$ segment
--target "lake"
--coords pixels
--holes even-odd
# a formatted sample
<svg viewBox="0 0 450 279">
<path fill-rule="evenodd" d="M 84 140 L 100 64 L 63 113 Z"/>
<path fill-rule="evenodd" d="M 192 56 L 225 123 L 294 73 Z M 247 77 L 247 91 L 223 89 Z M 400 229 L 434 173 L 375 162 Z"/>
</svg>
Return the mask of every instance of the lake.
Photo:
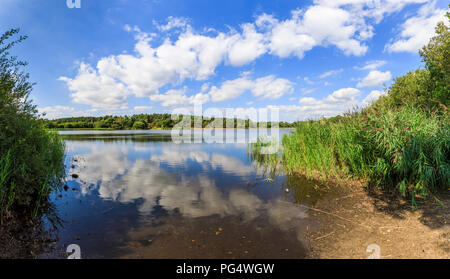
<svg viewBox="0 0 450 279">
<path fill-rule="evenodd" d="M 62 192 L 52 194 L 52 200 L 63 223 L 58 232 L 57 248 L 64 253 L 67 245 L 74 244 L 80 245 L 82 258 L 305 258 L 308 245 L 304 234 L 316 225 L 303 205 L 314 204 L 321 195 L 317 185 L 301 177 L 279 175 L 271 179 L 266 177 L 263 169 L 249 159 L 249 143 L 183 143 L 177 144 L 172 141 L 170 131 L 61 131 L 66 143 L 67 186 Z M 40 257 L 63 257 L 61 253 L 49 253 Z M 281 130 L 280 135 L 287 134 L 290 130 Z"/>
</svg>

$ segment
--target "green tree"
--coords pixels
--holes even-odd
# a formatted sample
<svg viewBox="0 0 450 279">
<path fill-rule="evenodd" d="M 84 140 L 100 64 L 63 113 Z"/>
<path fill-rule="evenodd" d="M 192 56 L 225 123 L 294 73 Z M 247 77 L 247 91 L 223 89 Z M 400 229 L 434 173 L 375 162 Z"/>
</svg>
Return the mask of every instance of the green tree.
<svg viewBox="0 0 450 279">
<path fill-rule="evenodd" d="M 63 162 L 64 150 L 64 144 L 57 135 L 46 131 L 43 126 L 42 121 L 38 120 L 39 116 L 36 107 L 29 98 L 33 84 L 28 81 L 29 75 L 21 70 L 28 63 L 18 60 L 16 56 L 11 56 L 10 51 L 12 47 L 26 39 L 26 36 L 18 36 L 19 30 L 13 29 L 3 34 L 0 38 L 0 215 L 1 221 L 12 212 L 26 212 L 30 215 L 36 215 L 42 204 L 47 201 L 48 194 L 51 190 L 60 186 L 60 179 L 64 172 Z"/>
<path fill-rule="evenodd" d="M 416 107 L 420 107 L 423 109 L 427 109 L 436 106 L 439 102 L 433 99 L 432 93 L 430 89 L 430 74 L 428 70 L 420 70 L 409 72 L 405 75 L 395 79 L 388 92 L 388 98 L 381 98 L 375 107 L 380 108 L 380 107 L 397 108 L 406 105 L 410 105 Z"/>
<path fill-rule="evenodd" d="M 429 72 L 432 85 L 432 90 L 433 98 L 446 106 L 449 106 L 450 100 L 450 25 L 448 26 L 443 22 L 439 22 L 435 30 L 437 35 L 430 40 L 430 42 L 419 51 L 426 68 Z M 450 24 L 450 12 L 446 12 L 446 16 Z"/>
<path fill-rule="evenodd" d="M 144 122 L 140 121 L 136 121 L 136 123 L 135 121 L 132 128 L 135 129 L 141 130 L 146 128 L 146 124 Z"/>
</svg>

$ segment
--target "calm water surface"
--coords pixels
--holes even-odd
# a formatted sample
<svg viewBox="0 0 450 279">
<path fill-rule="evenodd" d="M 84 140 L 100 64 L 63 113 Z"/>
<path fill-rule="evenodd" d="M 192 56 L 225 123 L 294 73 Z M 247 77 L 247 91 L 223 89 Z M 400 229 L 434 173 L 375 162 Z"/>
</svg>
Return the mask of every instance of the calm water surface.
<svg viewBox="0 0 450 279">
<path fill-rule="evenodd" d="M 66 141 L 68 177 L 66 190 L 51 196 L 64 225 L 59 229 L 57 246 L 61 253 L 70 244 L 79 244 L 83 258 L 303 258 L 306 254 L 307 245 L 304 235 L 314 225 L 306 210 L 298 204 L 313 204 L 320 196 L 317 186 L 299 177 L 278 176 L 273 180 L 265 179 L 263 172 L 248 157 L 248 144 L 210 144 L 206 143 L 190 144 L 176 144 L 171 141 L 170 131 L 66 131 L 62 133 Z M 62 257 L 62 254 L 51 253 L 41 257 Z M 284 129 L 281 134 L 290 132 Z M 78 175 L 76 179 L 71 176 Z"/>
</svg>

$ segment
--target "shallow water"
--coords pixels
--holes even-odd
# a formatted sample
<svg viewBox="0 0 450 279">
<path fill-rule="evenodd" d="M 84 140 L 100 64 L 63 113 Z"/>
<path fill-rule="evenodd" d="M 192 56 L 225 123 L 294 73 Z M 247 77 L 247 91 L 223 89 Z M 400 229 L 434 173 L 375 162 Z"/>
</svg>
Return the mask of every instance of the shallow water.
<svg viewBox="0 0 450 279">
<path fill-rule="evenodd" d="M 300 177 L 277 176 L 274 180 L 264 178 L 262 171 L 248 157 L 248 144 L 227 143 L 223 144 L 206 143 L 188 144 L 176 144 L 171 141 L 170 131 L 123 131 L 117 132 L 79 131 L 61 132 L 65 138 L 67 151 L 66 164 L 68 169 L 67 190 L 52 196 L 60 217 L 64 222 L 58 233 L 57 249 L 63 253 L 69 244 L 80 245 L 82 258 L 302 258 L 306 256 L 307 243 L 304 234 L 314 225 L 306 210 L 298 204 L 313 204 L 322 195 L 314 184 Z M 51 253 L 41 257 L 63 257 L 62 253 Z M 290 131 L 282 130 L 281 135 Z M 79 175 L 76 179 L 71 174 Z M 285 188 L 291 189 L 287 194 Z"/>
</svg>

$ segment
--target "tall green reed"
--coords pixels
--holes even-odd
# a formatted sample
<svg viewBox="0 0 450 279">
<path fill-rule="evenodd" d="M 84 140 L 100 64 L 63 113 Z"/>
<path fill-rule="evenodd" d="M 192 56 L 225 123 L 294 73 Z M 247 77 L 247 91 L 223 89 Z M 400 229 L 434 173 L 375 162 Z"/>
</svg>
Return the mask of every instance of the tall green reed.
<svg viewBox="0 0 450 279">
<path fill-rule="evenodd" d="M 283 153 L 277 160 L 289 174 L 299 172 L 311 177 L 319 174 L 323 180 L 331 176 L 337 177 L 366 179 L 370 185 L 397 192 L 404 196 L 409 196 L 414 204 L 416 195 L 425 196 L 434 191 L 447 189 L 450 184 L 450 126 L 449 115 L 445 113 L 428 113 L 410 106 L 406 106 L 395 110 L 379 110 L 367 109 L 347 115 L 338 119 L 324 119 L 316 121 L 300 122 L 293 133 L 283 136 Z M 265 163 L 270 165 L 276 159 L 272 158 Z M 253 151 L 257 153 L 258 147 Z"/>
</svg>

